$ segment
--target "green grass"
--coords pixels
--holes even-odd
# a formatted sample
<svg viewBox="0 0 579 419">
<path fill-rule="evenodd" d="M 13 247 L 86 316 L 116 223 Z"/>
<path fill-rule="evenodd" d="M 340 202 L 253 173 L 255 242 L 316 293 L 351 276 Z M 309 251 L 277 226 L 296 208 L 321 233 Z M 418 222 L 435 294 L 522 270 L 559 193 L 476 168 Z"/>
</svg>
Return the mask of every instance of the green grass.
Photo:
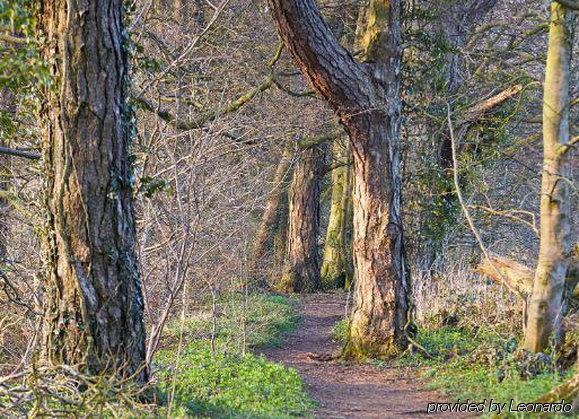
<svg viewBox="0 0 579 419">
<path fill-rule="evenodd" d="M 296 370 L 269 361 L 262 356 L 257 356 L 244 349 L 278 345 L 283 341 L 283 335 L 296 327 L 299 321 L 295 308 L 294 300 L 278 296 L 252 295 L 246 300 L 242 295 L 222 297 L 217 303 L 219 312 L 214 354 L 211 349 L 212 316 L 207 308 L 188 318 L 184 324 L 182 348 L 179 352 L 180 322 L 173 323 L 168 327 L 163 349 L 155 356 L 153 368 L 157 384 L 146 393 L 148 397 L 142 400 L 137 396 L 143 388 L 133 383 L 118 383 L 105 377 L 95 379 L 84 391 L 77 391 L 76 375 L 72 381 L 65 375 L 30 376 L 31 397 L 24 402 L 14 403 L 8 392 L 0 391 L 0 410 L 10 406 L 8 412 L 18 412 L 18 416 L 55 416 L 58 411 L 62 417 L 76 416 L 112 418 L 169 417 L 262 418 L 283 418 L 308 415 L 314 404 L 305 391 L 304 385 Z M 18 380 L 14 383 L 17 394 L 21 394 L 22 383 Z M 153 398 L 157 403 L 146 403 Z"/>
<path fill-rule="evenodd" d="M 160 374 L 162 390 L 168 406 L 174 388 L 174 407 L 171 412 L 173 416 L 246 417 L 258 417 L 277 418 L 306 415 L 313 405 L 306 393 L 301 379 L 295 370 L 286 368 L 282 365 L 270 362 L 263 357 L 250 354 L 238 354 L 219 351 L 212 357 L 208 341 L 201 340 L 190 343 L 184 350 L 176 364 L 175 353 L 167 350 L 159 354 L 156 361 L 161 365 L 173 365 L 173 369 L 166 369 Z"/>
<path fill-rule="evenodd" d="M 478 401 L 491 399 L 508 404 L 512 398 L 515 402 L 532 402 L 565 380 L 565 375 L 558 371 L 554 361 L 544 355 L 534 355 L 517 349 L 517 341 L 513 339 L 504 339 L 490 331 L 481 329 L 477 331 L 448 327 L 437 330 L 420 330 L 416 339 L 430 354 L 431 359 L 420 353 L 408 354 L 398 360 L 399 365 L 421 367 L 423 374 L 432 389 L 444 390 L 453 397 Z"/>
<path fill-rule="evenodd" d="M 292 331 L 299 325 L 300 319 L 296 312 L 294 299 L 276 295 L 254 294 L 246 296 L 235 294 L 219 298 L 217 302 L 216 332 L 215 336 L 227 350 L 241 351 L 245 343 L 248 348 L 279 346 L 283 341 L 283 335 Z M 209 308 L 190 315 L 185 321 L 183 331 L 185 340 L 200 339 L 210 339 L 213 326 L 213 319 Z M 179 337 L 181 329 L 181 323 L 178 319 L 169 324 L 166 334 L 168 340 L 172 342 Z"/>
<path fill-rule="evenodd" d="M 337 342 L 344 343 L 347 341 L 349 332 L 349 326 L 350 324 L 349 319 L 345 318 L 337 322 L 332 329 L 331 334 L 332 339 Z"/>
<path fill-rule="evenodd" d="M 257 356 L 242 350 L 244 340 L 250 348 L 278 345 L 282 342 L 284 334 L 294 329 L 299 321 L 293 300 L 281 296 L 251 295 L 247 301 L 241 296 L 232 296 L 218 300 L 219 312 L 215 343 L 216 353 L 211 353 L 210 340 L 213 323 L 212 316 L 201 312 L 187 320 L 183 331 L 185 344 L 179 357 L 174 342 L 171 347 L 159 352 L 155 359 L 160 390 L 166 406 L 164 410 L 170 409 L 171 416 L 190 417 L 280 418 L 307 415 L 313 405 L 297 372 L 282 365 L 270 362 L 262 356 Z M 173 341 L 180 333 L 180 323 L 176 322 L 170 326 L 169 333 Z M 242 338 L 245 329 L 246 338 Z"/>
</svg>

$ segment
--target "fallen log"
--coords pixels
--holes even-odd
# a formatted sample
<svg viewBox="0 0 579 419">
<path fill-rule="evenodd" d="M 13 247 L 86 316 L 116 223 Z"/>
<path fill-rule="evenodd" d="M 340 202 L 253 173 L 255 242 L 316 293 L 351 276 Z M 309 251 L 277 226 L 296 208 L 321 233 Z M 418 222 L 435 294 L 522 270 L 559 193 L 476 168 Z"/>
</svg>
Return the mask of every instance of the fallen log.
<svg viewBox="0 0 579 419">
<path fill-rule="evenodd" d="M 515 261 L 505 258 L 497 256 L 490 256 L 490 261 L 484 258 L 474 272 L 489 278 L 497 283 L 501 283 L 509 289 L 517 291 L 524 299 L 531 294 L 533 285 L 534 273 L 531 269 Z"/>
<path fill-rule="evenodd" d="M 536 400 L 536 403 L 555 403 L 560 402 L 564 399 L 566 403 L 573 403 L 574 407 L 574 413 L 577 412 L 579 392 L 579 372 L 576 372 L 573 377 L 557 387 L 553 389 Z"/>
<path fill-rule="evenodd" d="M 534 276 L 534 271 L 526 266 L 520 263 L 510 259 L 493 255 L 488 260 L 484 258 L 475 270 L 475 272 L 496 282 L 505 285 L 508 289 L 513 290 L 525 299 L 531 294 L 533 286 Z M 572 289 L 571 298 L 575 300 L 579 299 L 579 259 L 577 250 L 574 250 L 574 255 L 569 266 L 566 280 L 570 289 Z"/>
</svg>

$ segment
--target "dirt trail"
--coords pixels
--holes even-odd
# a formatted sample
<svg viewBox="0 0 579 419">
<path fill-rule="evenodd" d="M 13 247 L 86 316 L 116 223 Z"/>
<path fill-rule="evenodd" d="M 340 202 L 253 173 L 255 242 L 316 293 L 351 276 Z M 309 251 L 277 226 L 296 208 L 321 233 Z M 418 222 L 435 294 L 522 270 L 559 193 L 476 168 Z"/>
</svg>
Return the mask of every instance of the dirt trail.
<svg viewBox="0 0 579 419">
<path fill-rule="evenodd" d="M 415 418 L 431 416 L 426 414 L 427 402 L 445 401 L 445 397 L 434 392 L 421 390 L 422 384 L 414 377 L 415 371 L 397 368 L 381 368 L 369 365 L 347 364 L 337 361 L 323 361 L 324 356 L 336 352 L 341 346 L 331 340 L 330 333 L 335 323 L 342 318 L 344 310 L 344 296 L 337 294 L 316 294 L 303 296 L 300 301 L 300 312 L 304 320 L 299 328 L 287 338 L 285 345 L 281 348 L 268 349 L 263 352 L 269 359 L 297 369 L 306 383 L 313 398 L 319 402 L 319 408 L 315 410 L 314 415 L 320 418 Z M 437 414 L 437 418 L 444 417 Z"/>
</svg>

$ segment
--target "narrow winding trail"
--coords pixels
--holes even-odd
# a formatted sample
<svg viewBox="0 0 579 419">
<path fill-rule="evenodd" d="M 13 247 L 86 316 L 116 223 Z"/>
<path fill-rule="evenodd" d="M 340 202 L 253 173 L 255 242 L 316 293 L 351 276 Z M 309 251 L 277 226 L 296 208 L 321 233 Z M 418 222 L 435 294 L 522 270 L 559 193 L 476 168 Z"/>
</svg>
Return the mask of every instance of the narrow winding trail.
<svg viewBox="0 0 579 419">
<path fill-rule="evenodd" d="M 427 417 L 426 410 L 428 402 L 445 401 L 444 397 L 437 393 L 419 389 L 423 386 L 413 375 L 411 370 L 396 368 L 381 368 L 370 365 L 351 364 L 333 360 L 323 361 L 340 349 L 340 345 L 332 340 L 330 336 L 332 328 L 336 322 L 342 318 L 344 310 L 344 297 L 339 294 L 314 294 L 301 297 L 299 307 L 303 322 L 293 334 L 289 335 L 283 347 L 264 350 L 265 356 L 272 360 L 297 369 L 305 381 L 312 396 L 319 404 L 319 408 L 314 411 L 315 418 L 412 418 Z"/>
</svg>

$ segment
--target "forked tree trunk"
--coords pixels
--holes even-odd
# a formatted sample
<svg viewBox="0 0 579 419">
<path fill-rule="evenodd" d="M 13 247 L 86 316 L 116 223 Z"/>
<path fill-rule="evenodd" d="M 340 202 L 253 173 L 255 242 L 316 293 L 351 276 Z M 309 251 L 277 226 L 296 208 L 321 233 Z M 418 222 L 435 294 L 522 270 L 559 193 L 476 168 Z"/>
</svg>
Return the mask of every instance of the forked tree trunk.
<svg viewBox="0 0 579 419">
<path fill-rule="evenodd" d="M 340 135 L 334 139 L 332 148 L 333 150 L 334 161 L 340 165 L 332 170 L 332 187 L 331 204 L 328 225 L 326 233 L 322 263 L 321 274 L 322 285 L 326 289 L 330 289 L 344 287 L 348 281 L 347 257 L 345 253 L 346 246 L 345 241 L 345 231 L 347 224 L 347 209 L 349 198 L 350 189 L 348 184 L 350 174 L 349 165 L 347 164 L 348 154 L 340 143 Z"/>
<path fill-rule="evenodd" d="M 289 226 L 288 231 L 286 261 L 282 278 L 277 287 L 280 291 L 289 292 L 312 292 L 320 289 L 320 262 L 318 252 L 319 220 L 319 211 L 321 187 L 324 169 L 324 151 L 322 147 L 312 147 L 301 152 L 298 162 L 295 168 L 289 194 Z"/>
<path fill-rule="evenodd" d="M 370 2 L 368 23 L 363 39 L 362 46 L 365 64 L 360 64 L 338 43 L 321 17 L 314 0 L 270 0 L 270 4 L 282 38 L 304 74 L 315 88 L 331 104 L 350 137 L 354 161 L 354 189 L 353 210 L 354 224 L 353 253 L 355 272 L 355 293 L 356 305 L 352 317 L 350 338 L 343 354 L 352 357 L 378 356 L 385 357 L 397 354 L 406 346 L 407 340 L 404 331 L 407 319 L 410 284 L 403 251 L 401 208 L 400 123 L 401 4 L 399 0 L 374 0 Z"/>
<path fill-rule="evenodd" d="M 125 376 L 132 375 L 141 382 L 147 379 L 145 364 L 145 334 L 140 276 L 135 249 L 135 225 L 131 199 L 132 187 L 129 151 L 131 136 L 131 113 L 126 103 L 128 74 L 123 23 L 123 0 L 102 0 L 87 2 L 75 0 L 41 0 L 39 10 L 39 25 L 45 40 L 42 52 L 50 67 L 52 85 L 45 89 L 45 100 L 41 109 L 47 219 L 44 241 L 46 256 L 45 305 L 43 355 L 48 363 L 73 365 L 90 374 L 110 373 Z"/>
<path fill-rule="evenodd" d="M 544 351 L 551 343 L 559 344 L 564 305 L 564 293 L 567 272 L 572 255 L 570 175 L 571 171 L 569 120 L 569 88 L 571 53 L 574 13 L 555 1 L 551 5 L 551 12 L 546 69 L 544 86 L 543 121 L 543 140 L 544 154 L 540 203 L 540 233 L 539 256 L 527 313 L 524 347 L 534 352 Z"/>
</svg>

